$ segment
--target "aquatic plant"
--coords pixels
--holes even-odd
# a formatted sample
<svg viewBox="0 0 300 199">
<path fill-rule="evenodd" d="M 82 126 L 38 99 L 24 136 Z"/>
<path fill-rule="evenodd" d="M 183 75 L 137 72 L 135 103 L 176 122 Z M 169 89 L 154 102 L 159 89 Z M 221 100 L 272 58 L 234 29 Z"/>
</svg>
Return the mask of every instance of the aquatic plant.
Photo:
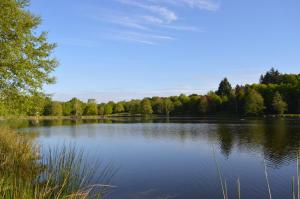
<svg viewBox="0 0 300 199">
<path fill-rule="evenodd" d="M 111 164 L 103 165 L 99 160 L 88 164 L 86 155 L 83 151 L 78 149 L 74 146 L 65 146 L 52 149 L 41 155 L 39 146 L 33 143 L 32 137 L 19 133 L 7 128 L 0 128 L 0 198 L 7 199 L 13 199 L 17 198 L 28 199 L 58 199 L 67 198 L 74 199 L 97 198 L 102 198 L 109 189 L 113 187 L 109 183 L 114 173 L 113 168 Z M 94 184 L 100 182 L 103 184 Z M 102 172 L 95 172 L 100 170 Z"/>
</svg>

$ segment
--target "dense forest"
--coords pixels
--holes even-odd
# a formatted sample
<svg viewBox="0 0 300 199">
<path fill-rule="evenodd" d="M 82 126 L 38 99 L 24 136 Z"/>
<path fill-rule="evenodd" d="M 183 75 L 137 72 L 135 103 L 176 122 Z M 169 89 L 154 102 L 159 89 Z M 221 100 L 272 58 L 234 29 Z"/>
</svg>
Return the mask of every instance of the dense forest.
<svg viewBox="0 0 300 199">
<path fill-rule="evenodd" d="M 245 116 L 250 116 L 276 114 L 300 114 L 300 74 L 283 74 L 273 68 L 261 76 L 259 84 L 245 85 L 237 85 L 234 89 L 225 77 L 220 83 L 217 91 L 212 91 L 204 95 L 193 94 L 187 95 L 182 94 L 178 96 L 162 97 L 155 96 L 155 97 L 116 102 L 111 101 L 107 103 L 97 104 L 95 100 L 90 100 L 86 103 L 74 98 L 69 101 L 65 102 L 52 101 L 51 98 L 40 94 L 36 94 L 29 97 L 24 97 L 23 102 L 28 102 L 19 104 L 15 107 L 14 111 L 4 110 L 8 113 L 33 116 L 39 115 L 50 116 L 93 116 L 98 115 L 102 116 L 116 114 L 122 115 L 124 113 L 135 115 L 153 115 L 151 114 L 166 116 L 199 116 L 206 115 L 227 114 Z"/>
</svg>

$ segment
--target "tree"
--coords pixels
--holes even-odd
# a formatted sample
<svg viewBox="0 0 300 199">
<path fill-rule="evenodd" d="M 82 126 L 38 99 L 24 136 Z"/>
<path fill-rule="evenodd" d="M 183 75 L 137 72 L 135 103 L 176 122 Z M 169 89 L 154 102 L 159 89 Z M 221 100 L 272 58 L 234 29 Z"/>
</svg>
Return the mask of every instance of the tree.
<svg viewBox="0 0 300 199">
<path fill-rule="evenodd" d="M 158 114 L 162 114 L 163 112 L 163 102 L 162 98 L 158 97 L 153 97 L 152 100 L 152 105 L 153 113 Z"/>
<path fill-rule="evenodd" d="M 59 102 L 52 102 L 51 107 L 51 115 L 54 116 L 62 116 L 63 114 L 62 104 Z"/>
<path fill-rule="evenodd" d="M 116 113 L 121 113 L 125 111 L 125 110 L 124 106 L 122 102 L 119 102 L 115 104 L 113 112 Z"/>
<path fill-rule="evenodd" d="M 153 112 L 150 100 L 148 99 L 143 99 L 141 102 L 141 114 L 144 115 L 151 115 Z"/>
<path fill-rule="evenodd" d="M 83 104 L 79 99 L 75 98 L 71 99 L 70 101 L 72 109 L 71 114 L 72 115 L 77 117 L 82 115 L 83 111 L 83 109 L 82 104 Z"/>
<path fill-rule="evenodd" d="M 174 107 L 172 102 L 169 98 L 165 98 L 163 101 L 163 113 L 168 116 L 169 116 L 170 112 L 172 111 Z"/>
<path fill-rule="evenodd" d="M 140 110 L 141 108 L 140 104 L 141 104 L 140 100 L 131 100 L 129 103 L 129 112 L 132 114 L 137 114 L 141 112 Z"/>
<path fill-rule="evenodd" d="M 282 75 L 279 71 L 274 69 L 275 68 L 271 68 L 270 71 L 266 72 L 266 74 L 265 75 L 261 75 L 260 79 L 260 83 L 263 84 L 277 84 L 281 83 L 282 79 Z"/>
<path fill-rule="evenodd" d="M 110 103 L 109 103 L 105 105 L 104 108 L 104 115 L 109 115 L 113 113 L 113 105 Z"/>
<path fill-rule="evenodd" d="M 198 108 L 199 113 L 202 114 L 206 114 L 208 110 L 208 101 L 206 96 L 202 96 L 199 101 Z"/>
<path fill-rule="evenodd" d="M 63 114 L 65 116 L 70 116 L 72 112 L 72 104 L 70 102 L 66 102 L 62 104 Z"/>
<path fill-rule="evenodd" d="M 231 85 L 228 80 L 229 79 L 225 78 L 220 82 L 219 87 L 217 93 L 220 96 L 225 96 L 229 97 L 231 94 L 232 89 Z"/>
<path fill-rule="evenodd" d="M 222 98 L 219 96 L 214 92 L 210 92 L 207 94 L 208 106 L 208 112 L 210 113 L 214 113 L 219 111 L 220 107 L 220 106 L 222 103 Z"/>
<path fill-rule="evenodd" d="M 91 102 L 87 103 L 87 104 L 84 111 L 84 115 L 89 115 L 89 116 L 93 115 L 97 115 L 98 110 L 97 108 L 97 104 L 94 102 Z"/>
<path fill-rule="evenodd" d="M 272 106 L 275 113 L 278 114 L 283 114 L 287 109 L 287 105 L 286 103 L 282 98 L 279 92 L 276 92 L 273 98 Z"/>
<path fill-rule="evenodd" d="M 195 94 L 192 95 L 190 95 L 189 98 L 190 99 L 188 105 L 188 113 L 194 115 L 198 113 L 198 106 L 200 98 L 201 97 Z"/>
<path fill-rule="evenodd" d="M 38 116 L 43 115 L 43 111 L 45 106 L 51 99 L 45 96 L 44 94 L 40 93 L 35 93 L 31 96 L 27 97 L 28 99 L 28 100 L 25 104 L 27 115 L 34 116 Z"/>
<path fill-rule="evenodd" d="M 49 75 L 54 70 L 58 62 L 50 56 L 56 45 L 47 42 L 47 34 L 44 32 L 38 33 L 37 28 L 41 23 L 41 19 L 31 13 L 26 9 L 29 4 L 29 0 L 1 0 L 0 3 L 0 70 L 0 101 L 5 101 L 10 104 L 7 108 L 15 109 L 17 107 L 21 105 L 16 102 L 23 96 L 30 96 L 41 91 L 44 84 L 49 84 L 54 82 L 54 78 Z"/>
<path fill-rule="evenodd" d="M 236 86 L 235 91 L 236 105 L 235 103 L 236 108 L 235 106 L 236 111 L 238 114 L 242 114 L 243 112 L 244 105 L 245 103 L 245 88 L 241 86 L 237 85 Z"/>
<path fill-rule="evenodd" d="M 105 105 L 106 104 L 103 103 L 99 104 L 97 108 L 98 108 L 98 115 L 102 115 L 102 117 L 105 113 Z"/>
<path fill-rule="evenodd" d="M 262 96 L 256 91 L 254 89 L 248 88 L 247 88 L 245 96 L 244 114 L 247 115 L 258 115 L 262 113 L 263 113 L 264 107 L 264 100 Z"/>
<path fill-rule="evenodd" d="M 180 100 L 177 98 L 173 101 L 173 108 L 172 113 L 177 114 L 181 114 L 183 112 L 182 108 L 182 104 Z"/>
</svg>

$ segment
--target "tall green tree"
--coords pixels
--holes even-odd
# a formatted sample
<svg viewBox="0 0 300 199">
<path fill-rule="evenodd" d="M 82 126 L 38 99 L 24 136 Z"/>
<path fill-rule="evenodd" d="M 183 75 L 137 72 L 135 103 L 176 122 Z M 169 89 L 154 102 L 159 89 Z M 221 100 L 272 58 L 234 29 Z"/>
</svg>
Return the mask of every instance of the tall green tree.
<svg viewBox="0 0 300 199">
<path fill-rule="evenodd" d="M 105 105 L 104 108 L 104 115 L 109 115 L 113 113 L 113 105 L 110 103 L 109 103 Z"/>
<path fill-rule="evenodd" d="M 104 110 L 105 106 L 105 103 L 102 103 L 97 106 L 98 111 L 98 115 L 99 115 L 103 116 L 105 113 L 105 108 Z"/>
<path fill-rule="evenodd" d="M 257 115 L 262 114 L 265 107 L 264 106 L 264 100 L 262 96 L 256 91 L 254 89 L 248 88 L 246 91 L 245 97 L 244 112 L 245 115 Z"/>
<path fill-rule="evenodd" d="M 163 99 L 159 97 L 153 97 L 151 101 L 152 101 L 152 105 L 153 113 L 158 114 L 162 114 L 163 112 Z"/>
<path fill-rule="evenodd" d="M 137 114 L 141 113 L 141 101 L 139 100 L 131 100 L 129 103 L 129 112 L 132 114 Z"/>
<path fill-rule="evenodd" d="M 30 96 L 41 91 L 44 84 L 49 84 L 54 82 L 54 78 L 49 74 L 54 70 L 57 65 L 57 61 L 51 56 L 51 54 L 56 45 L 52 43 L 47 42 L 47 36 L 46 32 L 42 32 L 36 31 L 37 27 L 41 24 L 41 19 L 28 11 L 27 7 L 29 4 L 29 0 L 1 0 L 0 3 L 0 79 L 0 101 L 10 103 L 10 105 L 6 105 L 6 108 L 15 109 L 19 106 L 18 101 L 21 96 Z"/>
<path fill-rule="evenodd" d="M 172 111 L 174 107 L 173 103 L 169 98 L 165 98 L 163 101 L 163 113 L 168 116 L 169 116 L 170 112 Z"/>
<path fill-rule="evenodd" d="M 276 92 L 273 98 L 272 106 L 273 108 L 274 113 L 278 114 L 282 114 L 287 110 L 287 106 L 286 102 L 282 99 L 282 97 L 279 92 Z"/>
<path fill-rule="evenodd" d="M 61 116 L 63 115 L 63 111 L 62 104 L 59 102 L 52 102 L 51 107 L 51 115 L 54 116 Z"/>
<path fill-rule="evenodd" d="M 70 100 L 70 102 L 72 109 L 71 114 L 72 116 L 76 116 L 77 117 L 82 115 L 83 113 L 83 103 L 78 99 L 76 98 L 74 98 Z"/>
<path fill-rule="evenodd" d="M 225 96 L 229 97 L 231 95 L 232 87 L 227 78 L 225 78 L 220 82 L 219 87 L 217 93 L 220 96 Z"/>
<path fill-rule="evenodd" d="M 66 116 L 70 116 L 72 112 L 72 104 L 70 102 L 66 102 L 62 104 L 63 111 L 63 115 Z"/>
<path fill-rule="evenodd" d="M 119 102 L 115 104 L 113 112 L 116 113 L 121 113 L 125 111 L 125 110 L 124 106 L 122 102 Z"/>
<path fill-rule="evenodd" d="M 98 111 L 97 104 L 94 102 L 90 102 L 88 103 L 87 103 L 86 107 L 85 105 L 84 115 L 88 115 L 90 116 L 97 115 Z"/>
<path fill-rule="evenodd" d="M 202 114 L 206 114 L 208 110 L 208 101 L 206 96 L 202 96 L 199 101 L 198 108 L 199 113 Z"/>
<path fill-rule="evenodd" d="M 282 74 L 277 70 L 273 68 L 271 68 L 265 75 L 261 75 L 260 79 L 260 83 L 263 84 L 277 84 L 281 83 L 282 79 Z"/>
<path fill-rule="evenodd" d="M 219 111 L 220 107 L 220 106 L 222 103 L 222 98 L 214 92 L 210 92 L 207 94 L 208 106 L 209 104 L 208 108 L 208 112 L 211 113 L 215 113 Z"/>
<path fill-rule="evenodd" d="M 141 114 L 144 115 L 151 115 L 153 112 L 150 100 L 148 99 L 143 99 L 141 102 Z"/>
</svg>

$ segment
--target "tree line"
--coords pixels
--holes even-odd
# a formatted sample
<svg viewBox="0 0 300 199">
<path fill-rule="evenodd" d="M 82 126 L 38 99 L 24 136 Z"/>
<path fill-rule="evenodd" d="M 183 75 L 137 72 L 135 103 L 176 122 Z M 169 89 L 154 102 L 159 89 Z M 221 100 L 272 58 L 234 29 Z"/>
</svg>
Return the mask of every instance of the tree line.
<svg viewBox="0 0 300 199">
<path fill-rule="evenodd" d="M 218 90 L 209 92 L 205 95 L 200 95 L 196 94 L 165 97 L 149 97 L 142 99 L 135 99 L 128 101 L 124 101 L 103 103 L 97 104 L 93 99 L 86 103 L 76 98 L 71 99 L 70 101 L 64 102 L 52 101 L 50 97 L 35 96 L 32 98 L 37 98 L 33 109 L 29 109 L 28 115 L 63 116 L 102 116 L 116 114 L 146 115 L 179 116 L 200 116 L 205 115 L 228 114 L 244 116 L 254 116 L 266 114 L 300 114 L 300 74 L 283 74 L 272 68 L 271 70 L 262 75 L 258 84 L 246 85 L 238 85 L 233 88 L 226 77 L 220 82 Z"/>
<path fill-rule="evenodd" d="M 195 94 L 166 97 L 155 97 L 125 101 L 96 104 L 92 99 L 89 103 L 85 103 L 76 98 L 74 98 L 67 102 L 62 102 L 54 101 L 42 91 L 45 84 L 52 84 L 56 80 L 50 75 L 58 65 L 57 59 L 53 58 L 52 53 L 57 44 L 47 42 L 47 32 L 36 31 L 41 22 L 40 17 L 35 15 L 28 11 L 29 0 L 0 0 L 0 53 L 0 116 L 13 115 L 23 115 L 34 116 L 38 115 L 67 116 L 96 115 L 106 115 L 128 113 L 128 114 L 151 115 L 196 115 L 230 114 L 243 115 L 281 114 L 285 113 L 294 114 L 300 114 L 300 74 L 283 74 L 273 68 L 260 77 L 260 81 L 258 84 L 246 85 L 238 85 L 233 88 L 226 77 L 222 80 L 217 91 L 212 91 L 204 95 Z"/>
</svg>

